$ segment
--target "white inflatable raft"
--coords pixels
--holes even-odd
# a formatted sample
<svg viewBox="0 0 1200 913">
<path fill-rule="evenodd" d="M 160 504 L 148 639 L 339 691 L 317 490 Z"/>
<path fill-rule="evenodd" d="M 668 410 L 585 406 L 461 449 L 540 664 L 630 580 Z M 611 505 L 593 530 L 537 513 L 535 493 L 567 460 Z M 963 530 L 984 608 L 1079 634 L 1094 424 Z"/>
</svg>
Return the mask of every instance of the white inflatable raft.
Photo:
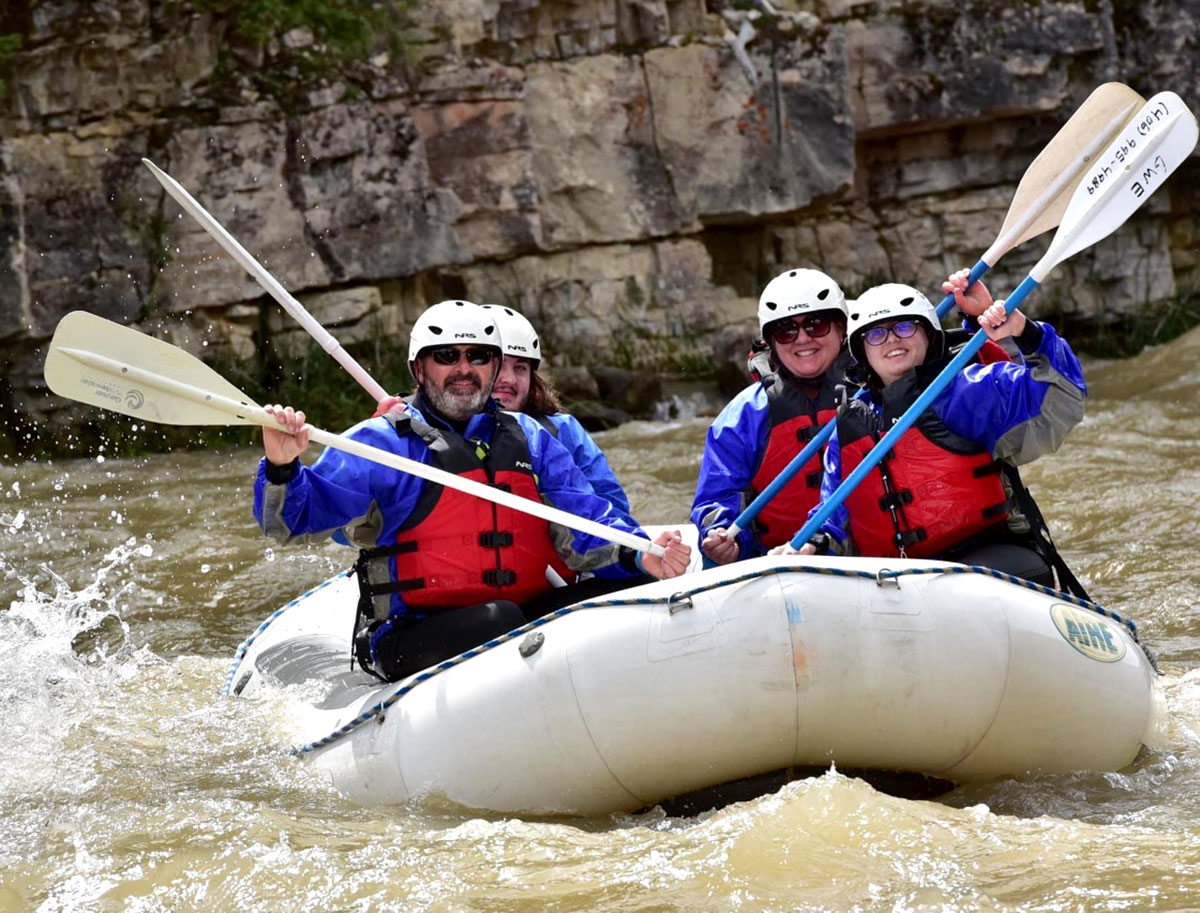
<svg viewBox="0 0 1200 913">
<path fill-rule="evenodd" d="M 248 697 L 264 688 L 297 687 L 296 750 L 358 804 L 392 804 L 435 791 L 467 807 L 504 812 L 594 815 L 640 808 L 723 784 L 799 767 L 915 772 L 958 784 L 1038 771 L 1116 770 L 1130 764 L 1158 725 L 1155 670 L 1126 622 L 1094 605 L 1002 575 L 943 562 L 795 557 L 757 559 L 651 584 L 571 607 L 401 682 L 384 684 L 351 666 L 350 637 L 357 594 L 355 578 L 343 574 L 293 601 L 270 617 L 240 648 L 226 679 L 225 692 Z"/>
</svg>

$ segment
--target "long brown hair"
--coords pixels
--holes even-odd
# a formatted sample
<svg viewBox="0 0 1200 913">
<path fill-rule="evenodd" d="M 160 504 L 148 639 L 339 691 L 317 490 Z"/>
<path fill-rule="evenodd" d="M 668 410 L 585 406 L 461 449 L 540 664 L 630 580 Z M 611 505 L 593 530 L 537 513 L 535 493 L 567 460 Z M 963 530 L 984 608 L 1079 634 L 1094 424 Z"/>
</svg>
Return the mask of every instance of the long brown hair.
<svg viewBox="0 0 1200 913">
<path fill-rule="evenodd" d="M 533 415 L 541 414 L 552 415 L 564 411 L 556 391 L 550 381 L 544 378 L 535 370 L 530 371 L 530 387 L 523 412 Z"/>
</svg>

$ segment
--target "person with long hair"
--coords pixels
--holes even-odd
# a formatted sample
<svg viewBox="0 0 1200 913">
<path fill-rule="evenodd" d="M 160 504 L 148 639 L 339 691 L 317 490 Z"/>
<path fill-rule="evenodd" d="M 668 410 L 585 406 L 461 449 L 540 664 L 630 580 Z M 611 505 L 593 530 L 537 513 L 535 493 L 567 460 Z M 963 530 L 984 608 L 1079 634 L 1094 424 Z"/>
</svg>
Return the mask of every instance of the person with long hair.
<svg viewBox="0 0 1200 913">
<path fill-rule="evenodd" d="M 564 410 L 551 383 L 539 372 L 542 356 L 540 337 L 528 319 L 514 309 L 503 305 L 483 304 L 483 308 L 495 318 L 500 332 L 503 359 L 492 395 L 505 410 L 525 413 L 540 423 L 564 445 L 599 496 L 607 500 L 624 517 L 632 519 L 628 497 L 611 468 L 603 452 L 579 421 Z"/>
</svg>

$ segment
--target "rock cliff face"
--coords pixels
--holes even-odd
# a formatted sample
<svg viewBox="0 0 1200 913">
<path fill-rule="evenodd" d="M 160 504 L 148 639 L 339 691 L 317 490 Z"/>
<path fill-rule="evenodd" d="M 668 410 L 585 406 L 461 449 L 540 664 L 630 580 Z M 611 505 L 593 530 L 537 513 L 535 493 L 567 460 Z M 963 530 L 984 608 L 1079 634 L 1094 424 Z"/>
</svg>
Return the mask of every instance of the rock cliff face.
<svg viewBox="0 0 1200 913">
<path fill-rule="evenodd" d="M 6 365 L 0 412 L 52 423 L 64 404 L 46 394 L 40 379 L 44 343 L 63 314 L 77 307 L 139 326 L 217 360 L 293 359 L 309 345 L 304 335 L 160 188 L 139 161 L 147 156 L 174 176 L 346 345 L 404 336 L 422 307 L 446 296 L 512 304 L 540 327 L 552 374 L 594 384 L 582 369 L 601 366 L 695 373 L 744 348 L 754 333 L 756 294 L 770 277 L 789 266 L 816 266 L 834 275 L 851 296 L 879 279 L 909 282 L 933 291 L 949 269 L 973 263 L 996 235 L 1018 178 L 1045 142 L 1098 83 L 1117 78 L 1146 95 L 1169 87 L 1200 109 L 1197 45 L 1200 2 L 913 2 L 826 0 L 726 10 L 702 0 L 447 0 L 418 7 L 402 30 L 403 62 L 383 54 L 326 77 L 283 71 L 280 91 L 253 77 L 272 65 L 272 52 L 311 45 L 314 36 L 296 28 L 256 52 L 230 45 L 228 21 L 183 0 L 11 0 L 0 31 L 24 33 L 23 48 L 2 64 L 9 91 L 0 104 L 0 356 Z M 1061 267 L 1033 306 L 1037 314 L 1100 321 L 1198 286 L 1196 157 L 1121 232 Z M 1012 288 L 1045 247 L 1037 240 L 1009 254 L 990 282 L 1000 294 Z"/>
</svg>

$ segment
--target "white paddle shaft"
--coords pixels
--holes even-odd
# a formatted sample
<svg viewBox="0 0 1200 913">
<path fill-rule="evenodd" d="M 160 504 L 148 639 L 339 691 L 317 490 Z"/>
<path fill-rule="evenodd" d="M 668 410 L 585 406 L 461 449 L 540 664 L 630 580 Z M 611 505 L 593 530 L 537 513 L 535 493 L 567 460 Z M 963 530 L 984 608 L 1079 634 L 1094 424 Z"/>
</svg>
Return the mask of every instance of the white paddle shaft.
<svg viewBox="0 0 1200 913">
<path fill-rule="evenodd" d="M 273 297 L 318 343 L 329 354 L 379 403 L 389 395 L 318 321 L 226 230 L 195 200 L 183 186 L 148 159 L 142 158 L 143 162 L 167 192 L 186 211 L 239 263 L 243 266 L 265 291 Z"/>
<path fill-rule="evenodd" d="M 644 538 L 475 481 L 399 455 L 307 425 L 311 440 L 324 445 L 419 477 L 433 483 L 442 485 L 638 551 L 662 557 L 664 549 Z M 227 414 L 242 424 L 256 424 L 286 432 L 286 428 L 255 403 L 238 400 L 95 353 L 75 348 L 58 348 L 59 352 L 82 364 Z"/>
</svg>

